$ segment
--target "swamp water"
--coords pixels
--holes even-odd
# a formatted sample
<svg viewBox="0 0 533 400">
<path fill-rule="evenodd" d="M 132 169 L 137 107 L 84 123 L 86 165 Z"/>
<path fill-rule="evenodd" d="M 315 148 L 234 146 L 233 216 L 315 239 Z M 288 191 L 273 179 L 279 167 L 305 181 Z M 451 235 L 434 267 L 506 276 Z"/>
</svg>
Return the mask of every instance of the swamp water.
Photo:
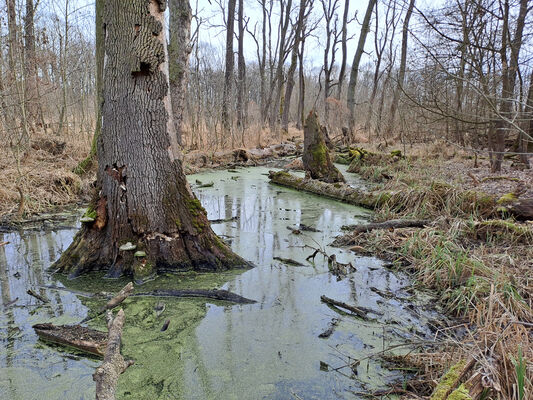
<svg viewBox="0 0 533 400">
<path fill-rule="evenodd" d="M 367 211 L 353 206 L 269 184 L 266 168 L 256 167 L 232 171 L 217 171 L 188 176 L 194 188 L 196 180 L 215 183 L 212 187 L 194 189 L 207 212 L 210 220 L 239 217 L 235 220 L 212 225 L 215 232 L 231 243 L 233 250 L 257 266 L 252 269 L 216 274 L 185 273 L 163 276 L 142 286 L 139 290 L 146 291 L 156 288 L 223 288 L 258 301 L 251 305 L 235 305 L 202 299 L 181 299 L 138 297 L 128 298 L 123 305 L 126 316 L 122 354 L 136 361 L 120 378 L 117 398 L 124 399 L 360 399 L 358 392 L 379 389 L 392 382 L 402 383 L 402 372 L 387 370 L 373 355 L 388 347 L 420 339 L 429 334 L 428 322 L 437 316 L 425 304 L 428 300 L 412 294 L 410 281 L 406 277 L 388 270 L 376 258 L 355 256 L 351 251 L 327 247 L 344 224 L 364 223 L 370 215 Z M 62 277 L 50 276 L 47 268 L 69 244 L 76 231 L 74 227 L 35 232 L 0 234 L 0 241 L 10 242 L 0 248 L 1 313 L 0 322 L 0 399 L 94 399 L 92 374 L 101 361 L 39 340 L 30 326 L 37 323 L 71 324 L 79 322 L 89 311 L 103 305 L 101 301 L 67 292 L 42 288 L 49 284 L 63 285 L 86 292 L 117 291 L 129 280 L 103 280 L 97 275 L 64 282 Z M 323 248 L 328 254 L 336 253 L 339 262 L 352 262 L 358 271 L 339 281 L 329 273 L 326 260 L 319 254 L 312 265 L 304 260 L 314 251 L 304 245 Z M 321 295 L 377 311 L 368 315 L 372 320 L 366 321 L 338 312 L 321 302 Z M 300 223 L 320 230 L 294 235 L 287 227 L 297 228 Z M 31 288 L 50 300 L 44 304 L 25 293 Z M 338 322 L 330 338 L 318 338 L 334 321 Z M 94 328 L 106 330 L 104 318 L 100 317 L 89 324 Z M 292 259 L 306 266 L 290 266 L 273 257 Z M 357 366 L 337 369 L 355 360 L 362 360 Z M 167 319 L 171 322 L 166 332 L 160 330 Z M 162 302 L 165 306 L 162 313 L 155 311 Z M 356 185 L 355 176 L 345 175 Z"/>
</svg>

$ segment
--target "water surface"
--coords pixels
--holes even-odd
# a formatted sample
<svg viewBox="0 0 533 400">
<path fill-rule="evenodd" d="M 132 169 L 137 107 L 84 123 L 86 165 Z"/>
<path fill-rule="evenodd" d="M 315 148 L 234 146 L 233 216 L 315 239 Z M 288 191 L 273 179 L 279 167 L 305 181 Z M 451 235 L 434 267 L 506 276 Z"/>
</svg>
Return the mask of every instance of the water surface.
<svg viewBox="0 0 533 400">
<path fill-rule="evenodd" d="M 379 260 L 328 246 L 343 224 L 363 223 L 370 217 L 368 211 L 349 205 L 269 184 L 266 176 L 268 168 L 256 168 L 210 172 L 188 176 L 194 188 L 196 180 L 214 183 L 213 187 L 194 189 L 208 213 L 209 219 L 238 219 L 212 225 L 215 231 L 231 244 L 233 250 L 256 265 L 254 269 L 217 274 L 188 273 L 165 276 L 142 287 L 143 291 L 155 287 L 220 287 L 259 301 L 252 305 L 238 305 L 194 299 L 129 298 L 123 305 L 126 313 L 123 354 L 137 362 L 120 379 L 118 390 L 121 399 L 358 399 L 357 392 L 382 388 L 385 384 L 404 379 L 402 373 L 384 368 L 376 358 L 366 358 L 386 348 L 428 334 L 427 321 L 435 315 L 418 304 L 425 301 L 412 295 L 407 277 L 384 268 Z M 56 231 L 0 234 L 0 241 L 11 242 L 0 248 L 0 271 L 2 310 L 0 320 L 0 399 L 94 399 L 94 384 L 91 376 L 99 361 L 39 341 L 30 326 L 38 322 L 76 323 L 100 303 L 67 292 L 42 289 L 43 284 L 63 284 L 45 270 L 69 244 L 76 229 L 64 229 Z M 312 265 L 305 259 L 318 247 L 329 254 L 335 253 L 340 262 L 352 262 L 358 271 L 339 281 L 329 273 L 326 261 L 319 254 Z M 367 321 L 340 314 L 320 301 L 321 295 L 375 310 Z M 128 279 L 102 281 L 98 275 L 67 283 L 85 291 L 118 290 Z M 25 293 L 30 287 L 51 300 L 45 306 Z M 302 223 L 320 231 L 294 235 L 287 227 L 296 228 Z M 318 338 L 335 318 L 340 320 L 333 334 L 327 339 Z M 302 267 L 286 265 L 273 257 L 289 258 L 306 265 Z M 165 311 L 158 316 L 153 307 L 162 300 Z M 101 317 L 91 323 L 94 328 L 106 329 Z M 341 366 L 358 359 L 363 359 L 353 370 Z M 161 332 L 160 328 L 167 319 L 171 320 L 168 331 Z M 395 297 L 377 295 L 378 291 L 395 293 Z M 349 182 L 359 184 L 356 177 L 348 174 Z"/>
</svg>

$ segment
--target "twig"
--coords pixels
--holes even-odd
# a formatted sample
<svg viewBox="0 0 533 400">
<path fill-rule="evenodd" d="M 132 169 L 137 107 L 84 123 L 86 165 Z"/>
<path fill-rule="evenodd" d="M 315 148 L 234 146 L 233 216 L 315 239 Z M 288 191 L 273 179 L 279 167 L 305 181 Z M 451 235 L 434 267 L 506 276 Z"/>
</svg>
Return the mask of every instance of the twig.
<svg viewBox="0 0 533 400">
<path fill-rule="evenodd" d="M 30 289 L 28 289 L 27 292 L 27 294 L 43 302 L 44 303 L 49 303 L 49 300 L 38 294 L 32 290 Z"/>
</svg>

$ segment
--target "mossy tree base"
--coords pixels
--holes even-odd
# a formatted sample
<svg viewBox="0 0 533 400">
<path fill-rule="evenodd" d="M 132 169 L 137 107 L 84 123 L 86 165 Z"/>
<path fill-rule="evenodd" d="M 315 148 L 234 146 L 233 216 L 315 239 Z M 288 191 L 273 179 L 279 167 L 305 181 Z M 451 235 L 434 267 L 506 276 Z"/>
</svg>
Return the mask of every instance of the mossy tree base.
<svg viewBox="0 0 533 400">
<path fill-rule="evenodd" d="M 198 235 L 190 235 L 185 232 L 168 235 L 161 233 L 152 233 L 148 235 L 140 235 L 130 236 L 125 243 L 131 243 L 135 248 L 121 250 L 121 244 L 109 245 L 109 233 L 104 230 L 99 230 L 90 224 L 84 224 L 69 247 L 52 267 L 54 271 L 67 274 L 72 279 L 90 271 L 106 271 L 106 278 L 117 278 L 123 275 L 132 275 L 138 284 L 145 282 L 157 274 L 167 272 L 196 270 L 197 271 L 218 271 L 233 268 L 248 268 L 250 264 L 232 252 L 223 241 L 214 234 L 211 229 Z"/>
<path fill-rule="evenodd" d="M 305 121 L 304 132 L 304 151 L 302 157 L 304 168 L 309 174 L 311 178 L 330 183 L 341 182 L 345 182 L 343 175 L 340 172 L 332 163 L 329 151 L 326 145 L 324 130 L 320 124 L 316 111 L 312 110 Z"/>
</svg>

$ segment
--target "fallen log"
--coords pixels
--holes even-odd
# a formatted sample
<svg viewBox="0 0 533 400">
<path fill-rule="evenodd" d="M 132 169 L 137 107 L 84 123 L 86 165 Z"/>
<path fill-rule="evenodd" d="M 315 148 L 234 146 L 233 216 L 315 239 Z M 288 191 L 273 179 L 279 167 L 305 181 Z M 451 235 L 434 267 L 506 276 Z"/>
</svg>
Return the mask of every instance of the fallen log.
<svg viewBox="0 0 533 400">
<path fill-rule="evenodd" d="M 289 258 L 275 257 L 273 257 L 273 259 L 281 262 L 288 265 L 297 266 L 305 266 L 305 265 L 299 262 Z"/>
<path fill-rule="evenodd" d="M 339 301 L 330 298 L 324 295 L 323 294 L 320 298 L 322 302 L 327 304 L 336 308 L 342 308 L 347 310 L 361 318 L 367 320 L 371 319 L 366 315 L 369 313 L 373 313 L 378 315 L 380 314 L 372 310 L 365 309 L 358 307 Z"/>
<path fill-rule="evenodd" d="M 107 311 L 113 309 L 124 301 L 133 291 L 134 287 L 132 282 L 129 282 L 126 286 L 119 291 L 119 293 L 109 300 L 106 305 L 101 308 L 93 315 L 89 315 L 83 319 L 80 323 L 81 324 L 93 319 L 101 315 Z"/>
<path fill-rule="evenodd" d="M 394 219 L 379 223 L 372 223 L 361 225 L 344 225 L 340 228 L 343 230 L 351 230 L 353 234 L 372 231 L 372 230 L 387 229 L 392 229 L 405 228 L 412 227 L 421 228 L 429 224 L 432 221 L 426 220 L 410 220 Z"/>
<path fill-rule="evenodd" d="M 89 353 L 100 357 L 104 356 L 105 350 L 107 343 L 107 333 L 78 325 L 55 325 L 48 323 L 33 325 L 33 329 L 39 337 L 41 339 L 65 346 L 71 347 L 86 353 Z"/>
<path fill-rule="evenodd" d="M 212 224 L 218 224 L 228 222 L 238 221 L 239 220 L 239 216 L 233 216 L 233 217 L 222 219 L 217 219 L 209 220 L 209 223 Z"/>
<path fill-rule="evenodd" d="M 270 170 L 269 174 L 270 182 L 276 184 L 287 187 L 320 195 L 342 201 L 357 206 L 373 209 L 380 205 L 388 197 L 382 193 L 365 192 L 361 189 L 352 187 L 343 183 L 328 183 L 312 179 L 301 178 L 284 171 L 275 172 Z"/>
<path fill-rule="evenodd" d="M 255 300 L 249 299 L 226 290 L 217 290 L 195 289 L 185 289 L 181 290 L 171 289 L 162 289 L 156 290 L 150 292 L 136 293 L 132 295 L 133 297 L 142 296 L 167 297 L 188 298 L 206 298 L 231 302 L 238 304 L 253 304 L 257 302 Z"/>
<path fill-rule="evenodd" d="M 108 326 L 107 345 L 105 351 L 104 360 L 101 366 L 98 367 L 93 375 L 93 379 L 96 383 L 96 400 L 114 400 L 116 388 L 119 376 L 134 362 L 130 360 L 126 361 L 123 357 L 120 352 L 122 330 L 125 320 L 124 310 L 120 309 L 114 319 L 111 311 L 108 311 Z"/>
</svg>

